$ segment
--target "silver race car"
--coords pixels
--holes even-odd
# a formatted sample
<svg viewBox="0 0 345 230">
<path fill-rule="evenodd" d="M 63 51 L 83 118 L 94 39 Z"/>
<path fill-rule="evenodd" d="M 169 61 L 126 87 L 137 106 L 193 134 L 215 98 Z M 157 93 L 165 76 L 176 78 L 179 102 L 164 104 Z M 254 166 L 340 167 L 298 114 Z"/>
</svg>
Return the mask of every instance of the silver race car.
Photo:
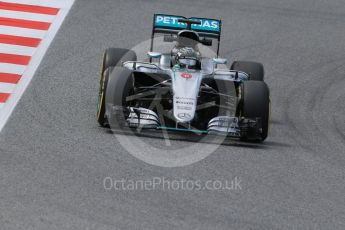
<svg viewBox="0 0 345 230">
<path fill-rule="evenodd" d="M 105 51 L 102 64 L 97 119 L 100 125 L 116 131 L 123 130 L 130 130 L 135 133 L 172 133 L 191 136 L 220 136 L 231 139 L 236 138 L 247 141 L 264 141 L 268 134 L 270 106 L 269 89 L 264 81 L 264 69 L 262 64 L 254 62 L 242 61 L 235 61 L 230 68 L 226 67 L 227 60 L 219 57 L 221 26 L 221 20 L 202 18 L 189 18 L 172 15 L 155 14 L 154 17 L 150 51 L 148 53 L 147 61 L 138 61 L 136 53 L 131 50 L 119 48 L 110 48 Z M 154 49 L 154 40 L 158 33 L 164 42 L 174 45 L 168 52 L 159 52 Z M 214 56 L 204 55 L 200 47 L 207 47 L 214 48 Z"/>
</svg>

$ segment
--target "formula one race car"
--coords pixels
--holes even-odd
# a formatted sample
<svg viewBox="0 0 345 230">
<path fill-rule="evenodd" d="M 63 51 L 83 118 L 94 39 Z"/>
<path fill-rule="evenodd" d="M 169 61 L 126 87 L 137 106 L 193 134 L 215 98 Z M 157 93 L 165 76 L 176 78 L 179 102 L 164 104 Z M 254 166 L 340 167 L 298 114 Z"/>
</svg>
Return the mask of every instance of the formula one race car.
<svg viewBox="0 0 345 230">
<path fill-rule="evenodd" d="M 268 134 L 270 106 L 269 89 L 264 81 L 264 69 L 262 64 L 254 62 L 242 61 L 234 61 L 229 70 L 226 66 L 227 59 L 219 58 L 219 50 L 221 31 L 221 21 L 216 19 L 198 18 L 187 18 L 180 16 L 155 14 L 154 18 L 150 50 L 147 54 L 148 61 L 137 61 L 137 56 L 134 51 L 120 48 L 110 48 L 105 51 L 102 64 L 97 119 L 100 125 L 116 130 L 121 129 L 129 129 L 136 133 L 150 130 L 150 132 L 185 133 L 189 135 L 218 135 L 231 139 L 235 138 L 248 141 L 264 141 Z M 174 45 L 168 52 L 154 52 L 154 41 L 156 34 L 160 34 L 163 41 Z M 210 47 L 215 46 L 214 57 L 207 57 L 202 53 L 200 46 Z"/>
</svg>

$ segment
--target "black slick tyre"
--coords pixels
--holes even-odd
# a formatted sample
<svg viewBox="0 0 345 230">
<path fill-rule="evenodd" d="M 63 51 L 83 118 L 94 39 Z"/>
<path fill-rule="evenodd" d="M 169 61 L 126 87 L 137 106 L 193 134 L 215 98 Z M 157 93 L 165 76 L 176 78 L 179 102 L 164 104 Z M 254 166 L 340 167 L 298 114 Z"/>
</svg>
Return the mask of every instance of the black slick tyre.
<svg viewBox="0 0 345 230">
<path fill-rule="evenodd" d="M 265 82 L 261 81 L 244 81 L 241 90 L 241 98 L 242 96 L 241 105 L 241 116 L 246 118 L 253 119 L 260 118 L 262 131 L 260 137 L 255 141 L 263 141 L 267 138 L 269 125 L 270 109 L 270 104 L 269 91 L 268 87 Z M 249 137 L 244 137 L 243 140 L 249 140 Z"/>
<path fill-rule="evenodd" d="M 261 81 L 265 80 L 264 79 L 264 68 L 262 64 L 261 63 L 245 61 L 237 61 L 233 62 L 230 69 L 233 70 L 240 71 L 244 72 L 248 74 L 250 78 L 250 80 Z"/>
<path fill-rule="evenodd" d="M 105 98 L 107 87 L 109 76 L 116 65 L 117 66 L 121 66 L 123 62 L 128 61 L 136 61 L 137 59 L 135 52 L 131 50 L 119 48 L 108 48 L 104 53 L 102 61 L 100 82 L 99 91 L 97 111 L 97 120 L 99 124 L 103 127 L 107 127 L 108 125 L 107 119 L 105 115 Z"/>
</svg>

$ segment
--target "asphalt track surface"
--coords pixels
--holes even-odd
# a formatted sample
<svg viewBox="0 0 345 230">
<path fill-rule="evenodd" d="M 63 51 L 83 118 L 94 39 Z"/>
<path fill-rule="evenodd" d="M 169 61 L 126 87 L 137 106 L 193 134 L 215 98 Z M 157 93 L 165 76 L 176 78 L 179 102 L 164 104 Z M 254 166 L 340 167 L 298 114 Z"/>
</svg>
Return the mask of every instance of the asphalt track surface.
<svg viewBox="0 0 345 230">
<path fill-rule="evenodd" d="M 267 0 L 259 1 L 115 1 L 77 0 L 56 37 L 38 71 L 0 136 L 0 217 L 1 229 L 213 229 L 345 229 L 345 184 L 345 124 L 344 120 L 345 82 L 345 6 L 343 1 L 308 1 L 304 0 L 280 1 Z M 266 80 L 271 89 L 272 107 L 272 124 L 270 136 L 260 148 L 245 146 L 220 146 L 212 155 L 201 161 L 185 167 L 167 168 L 149 165 L 128 154 L 111 134 L 98 127 L 95 118 L 98 85 L 99 57 L 106 47 L 131 47 L 150 37 L 152 15 L 157 12 L 215 18 L 220 17 L 223 21 L 221 55 L 232 61 L 236 59 L 253 60 L 264 63 L 266 70 Z M 228 180 L 238 176 L 241 180 L 241 189 L 234 191 L 157 190 L 153 191 L 106 191 L 103 186 L 103 179 L 108 176 L 116 179 L 149 180 L 155 177 L 164 177 L 170 180 Z M 165 141 L 153 139 L 152 144 L 165 148 Z"/>
</svg>

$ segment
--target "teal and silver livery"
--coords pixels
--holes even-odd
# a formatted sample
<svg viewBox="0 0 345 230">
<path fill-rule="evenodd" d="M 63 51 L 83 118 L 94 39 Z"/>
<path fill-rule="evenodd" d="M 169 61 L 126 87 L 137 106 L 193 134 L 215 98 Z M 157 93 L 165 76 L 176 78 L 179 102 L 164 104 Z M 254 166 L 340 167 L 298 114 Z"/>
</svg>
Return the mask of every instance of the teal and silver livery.
<svg viewBox="0 0 345 230">
<path fill-rule="evenodd" d="M 182 22 L 179 22 L 179 19 L 187 19 L 200 22 L 200 24 L 195 24 L 191 25 L 191 29 L 194 30 L 202 32 L 220 33 L 221 27 L 221 22 L 220 20 L 204 18 L 195 18 L 197 17 L 186 18 L 181 16 L 177 16 L 160 14 L 156 14 L 154 18 L 154 27 L 158 28 L 175 29 L 185 29 L 187 28 L 187 24 Z"/>
<path fill-rule="evenodd" d="M 112 65 L 103 66 L 102 78 L 100 90 L 100 104 L 98 114 L 98 121 L 103 126 L 108 125 L 115 132 L 127 128 L 136 133 L 150 133 L 170 132 L 194 135 L 220 135 L 229 138 L 238 138 L 242 140 L 264 141 L 268 133 L 269 113 L 270 109 L 269 90 L 263 79 L 264 71 L 262 64 L 253 62 L 235 61 L 230 68 L 226 66 L 228 60 L 219 57 L 219 48 L 221 32 L 221 20 L 206 18 L 159 14 L 154 15 L 151 45 L 148 55 L 148 60 L 138 61 L 135 51 L 130 50 L 111 48 L 106 51 L 104 63 L 116 63 Z M 163 44 L 172 43 L 167 49 L 155 48 L 154 40 L 156 34 L 163 35 Z M 206 54 L 203 46 L 209 46 L 217 51 Z"/>
</svg>

